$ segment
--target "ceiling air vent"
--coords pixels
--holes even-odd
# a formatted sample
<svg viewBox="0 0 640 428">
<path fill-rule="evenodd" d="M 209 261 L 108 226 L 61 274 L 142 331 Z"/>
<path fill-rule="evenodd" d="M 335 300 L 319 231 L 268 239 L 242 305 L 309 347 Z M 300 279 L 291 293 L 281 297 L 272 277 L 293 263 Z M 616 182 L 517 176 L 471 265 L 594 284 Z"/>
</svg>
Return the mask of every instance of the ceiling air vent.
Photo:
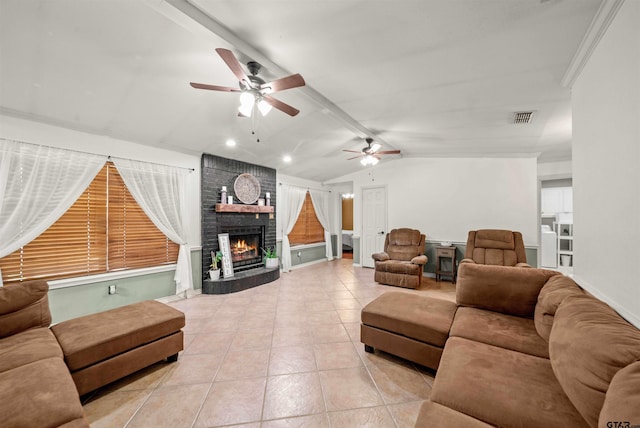
<svg viewBox="0 0 640 428">
<path fill-rule="evenodd" d="M 516 124 L 526 124 L 531 123 L 533 116 L 534 112 L 533 111 L 529 111 L 527 112 L 515 112 L 514 115 L 514 119 L 513 123 Z"/>
</svg>

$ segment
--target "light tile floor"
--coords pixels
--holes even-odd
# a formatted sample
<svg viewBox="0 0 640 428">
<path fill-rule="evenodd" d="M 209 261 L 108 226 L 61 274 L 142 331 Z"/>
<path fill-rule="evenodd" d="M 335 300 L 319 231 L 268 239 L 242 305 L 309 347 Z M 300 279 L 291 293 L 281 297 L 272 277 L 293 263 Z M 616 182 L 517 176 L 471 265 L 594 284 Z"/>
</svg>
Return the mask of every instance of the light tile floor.
<svg viewBox="0 0 640 428">
<path fill-rule="evenodd" d="M 351 260 L 343 259 L 315 264 L 285 273 L 277 281 L 238 293 L 223 295 L 202 295 L 171 303 L 186 314 L 185 347 L 176 363 L 159 363 L 95 392 L 83 402 L 86 415 L 92 427 L 150 427 L 157 428 L 238 426 L 247 427 L 413 427 L 421 402 L 429 397 L 434 375 L 432 371 L 379 351 L 368 355 L 359 340 L 360 309 L 377 296 L 389 290 L 423 294 L 450 300 L 455 300 L 455 286 L 448 282 L 438 282 L 426 277 L 420 290 L 410 290 L 374 283 L 372 269 L 354 267 Z"/>
</svg>

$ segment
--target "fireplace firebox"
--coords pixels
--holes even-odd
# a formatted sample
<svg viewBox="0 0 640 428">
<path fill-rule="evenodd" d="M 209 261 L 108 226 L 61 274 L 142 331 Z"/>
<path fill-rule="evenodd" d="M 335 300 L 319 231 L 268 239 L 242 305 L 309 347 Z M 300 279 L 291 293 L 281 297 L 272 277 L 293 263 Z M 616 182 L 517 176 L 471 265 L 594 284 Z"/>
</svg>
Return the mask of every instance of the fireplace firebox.
<svg viewBox="0 0 640 428">
<path fill-rule="evenodd" d="M 245 227 L 226 227 L 221 232 L 229 234 L 230 247 L 233 267 L 235 271 L 240 271 L 263 266 L 261 253 L 264 241 L 265 230 L 264 226 L 249 226 Z"/>
</svg>

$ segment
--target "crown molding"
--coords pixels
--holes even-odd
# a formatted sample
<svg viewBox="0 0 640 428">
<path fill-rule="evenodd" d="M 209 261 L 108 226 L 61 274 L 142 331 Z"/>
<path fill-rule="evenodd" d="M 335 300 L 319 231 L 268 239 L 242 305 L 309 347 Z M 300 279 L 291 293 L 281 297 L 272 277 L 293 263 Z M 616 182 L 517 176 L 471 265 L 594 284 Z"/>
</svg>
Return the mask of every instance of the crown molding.
<svg viewBox="0 0 640 428">
<path fill-rule="evenodd" d="M 563 88 L 572 87 L 578 77 L 603 36 L 620 8 L 625 0 L 603 0 L 586 33 L 579 47 L 561 81 Z"/>
</svg>

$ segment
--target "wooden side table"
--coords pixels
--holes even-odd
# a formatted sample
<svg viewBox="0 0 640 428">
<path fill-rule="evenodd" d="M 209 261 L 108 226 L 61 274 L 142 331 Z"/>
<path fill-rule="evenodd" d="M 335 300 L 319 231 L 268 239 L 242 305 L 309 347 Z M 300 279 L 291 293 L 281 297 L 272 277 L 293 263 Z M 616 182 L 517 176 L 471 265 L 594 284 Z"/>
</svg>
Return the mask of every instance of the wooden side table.
<svg viewBox="0 0 640 428">
<path fill-rule="evenodd" d="M 456 246 L 436 246 L 436 281 L 442 280 L 442 276 L 448 276 L 452 278 L 452 283 L 456 284 L 456 276 L 457 272 L 456 265 Z M 449 260 L 451 264 L 451 270 L 442 270 L 442 260 Z"/>
</svg>

